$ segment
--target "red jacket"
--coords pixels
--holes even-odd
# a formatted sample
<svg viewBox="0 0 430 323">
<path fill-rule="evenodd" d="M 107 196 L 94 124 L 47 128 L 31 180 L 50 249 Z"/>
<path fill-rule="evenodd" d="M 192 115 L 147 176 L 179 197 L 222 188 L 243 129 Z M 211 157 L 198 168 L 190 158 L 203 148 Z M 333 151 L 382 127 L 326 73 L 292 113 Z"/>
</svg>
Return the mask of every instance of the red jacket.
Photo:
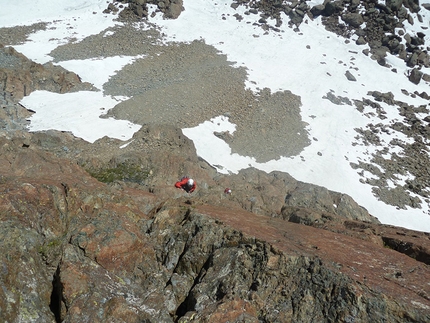
<svg viewBox="0 0 430 323">
<path fill-rule="evenodd" d="M 191 193 L 196 189 L 196 185 L 195 180 L 192 186 L 188 185 L 188 182 L 189 178 L 185 177 L 180 181 L 176 182 L 175 185 L 176 188 L 180 188 L 185 190 L 186 192 Z"/>
</svg>

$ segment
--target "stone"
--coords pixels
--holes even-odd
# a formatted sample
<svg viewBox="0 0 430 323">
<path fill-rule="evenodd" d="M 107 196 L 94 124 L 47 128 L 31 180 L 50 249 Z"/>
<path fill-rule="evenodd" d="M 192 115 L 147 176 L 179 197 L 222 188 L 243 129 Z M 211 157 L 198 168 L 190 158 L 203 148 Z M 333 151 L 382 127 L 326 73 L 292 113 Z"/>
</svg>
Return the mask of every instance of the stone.
<svg viewBox="0 0 430 323">
<path fill-rule="evenodd" d="M 410 71 L 409 78 L 410 81 L 415 84 L 419 84 L 423 75 L 423 73 L 419 70 L 416 68 L 415 68 Z"/>
<path fill-rule="evenodd" d="M 422 79 L 427 82 L 430 82 L 430 75 L 425 73 L 422 74 Z"/>
<path fill-rule="evenodd" d="M 403 3 L 405 7 L 409 9 L 414 13 L 416 13 L 420 11 L 420 7 L 419 2 L 418 0 L 404 0 Z"/>
<path fill-rule="evenodd" d="M 386 0 L 385 3 L 388 9 L 389 8 L 393 11 L 397 11 L 401 8 L 403 1 L 401 0 Z"/>
<path fill-rule="evenodd" d="M 148 13 L 147 12 L 146 7 L 144 5 L 134 4 L 130 4 L 130 8 L 134 13 L 137 17 L 141 18 L 146 17 Z"/>
<path fill-rule="evenodd" d="M 330 16 L 336 12 L 337 8 L 336 4 L 334 2 L 330 1 L 325 4 L 324 13 L 323 11 L 324 16 Z"/>
<path fill-rule="evenodd" d="M 320 5 L 314 5 L 316 6 L 312 7 L 310 11 L 314 17 L 320 16 L 324 11 L 325 10 L 325 6 L 322 4 L 318 4 Z"/>
<path fill-rule="evenodd" d="M 413 66 L 417 65 L 418 59 L 418 54 L 419 53 L 415 52 L 409 57 L 409 59 L 407 63 L 408 66 L 411 67 L 415 67 Z"/>
<path fill-rule="evenodd" d="M 362 23 L 364 22 L 363 18 L 360 14 L 356 13 L 346 13 L 341 16 L 342 20 L 349 25 L 355 28 L 359 28 Z"/>
<path fill-rule="evenodd" d="M 367 43 L 365 39 L 363 39 L 365 38 L 361 36 L 356 40 L 356 44 L 359 45 L 365 45 Z"/>
<path fill-rule="evenodd" d="M 174 2 L 170 3 L 170 6 L 168 6 L 164 14 L 165 17 L 170 19 L 174 19 L 178 18 L 181 13 L 184 9 L 182 0 L 177 0 Z"/>
<path fill-rule="evenodd" d="M 35 90 L 45 90 L 59 93 L 63 93 L 75 90 L 93 90 L 94 88 L 91 84 L 82 82 L 77 74 L 70 72 L 59 66 L 55 66 L 51 63 L 47 63 L 43 65 L 31 61 L 11 47 L 5 47 L 0 44 L 0 56 L 3 62 L 7 61 L 10 63 L 0 67 L 0 84 L 4 91 L 8 92 L 12 101 L 17 102 Z"/>
<path fill-rule="evenodd" d="M 356 79 L 351 72 L 347 70 L 345 73 L 346 78 L 350 81 L 356 81 Z"/>
<path fill-rule="evenodd" d="M 289 14 L 290 19 L 292 24 L 296 25 L 297 26 L 301 24 L 303 20 L 303 15 L 300 14 L 300 10 L 292 10 Z"/>
</svg>

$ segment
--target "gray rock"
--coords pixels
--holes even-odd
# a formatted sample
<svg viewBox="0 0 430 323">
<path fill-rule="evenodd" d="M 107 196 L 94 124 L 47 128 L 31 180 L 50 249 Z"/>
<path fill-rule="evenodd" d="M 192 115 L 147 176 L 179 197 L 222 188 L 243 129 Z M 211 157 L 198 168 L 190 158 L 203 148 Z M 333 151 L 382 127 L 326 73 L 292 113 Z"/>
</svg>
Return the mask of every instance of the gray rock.
<svg viewBox="0 0 430 323">
<path fill-rule="evenodd" d="M 404 7 L 403 6 L 398 10 L 397 15 L 397 16 L 401 22 L 402 21 L 407 20 L 409 16 L 408 10 Z M 401 34 L 405 31 L 399 31 L 399 35 L 403 35 Z"/>
<path fill-rule="evenodd" d="M 361 36 L 356 40 L 356 44 L 359 45 L 365 45 L 367 43 L 363 36 Z"/>
<path fill-rule="evenodd" d="M 415 67 L 413 66 L 417 65 L 418 61 L 418 54 L 419 53 L 415 52 L 409 57 L 407 64 L 410 67 Z"/>
<path fill-rule="evenodd" d="M 361 207 L 350 197 L 348 195 L 332 192 L 325 188 L 304 183 L 299 183 L 296 189 L 288 194 L 285 198 L 285 206 L 292 207 L 296 207 L 310 209 L 340 216 L 347 219 L 374 222 L 378 222 L 375 218 L 371 217 L 365 209 Z"/>
<path fill-rule="evenodd" d="M 148 13 L 146 6 L 147 5 L 131 4 L 130 3 L 129 7 L 134 13 L 136 16 L 140 18 L 147 17 Z"/>
<path fill-rule="evenodd" d="M 393 11 L 398 11 L 401 7 L 403 3 L 403 1 L 401 0 L 385 0 L 386 7 L 387 7 Z"/>
<path fill-rule="evenodd" d="M 390 49 L 391 53 L 398 53 L 402 50 L 404 49 L 404 45 L 400 43 L 400 41 L 398 39 L 394 38 L 388 42 L 388 48 Z"/>
<path fill-rule="evenodd" d="M 410 81 L 415 84 L 419 84 L 423 75 L 423 73 L 419 70 L 416 68 L 415 68 L 410 71 L 409 78 Z"/>
<path fill-rule="evenodd" d="M 368 92 L 368 95 L 372 95 L 375 99 L 376 101 L 380 102 L 384 102 L 390 105 L 394 105 L 394 96 L 392 92 L 382 93 L 378 91 L 372 91 Z"/>
<path fill-rule="evenodd" d="M 0 311 L 3 322 L 16 322 L 20 321 L 31 322 L 55 322 L 55 318 L 49 307 L 52 288 L 52 280 L 55 270 L 48 270 L 39 253 L 42 252 L 43 237 L 38 233 L 36 228 L 32 229 L 29 225 L 30 223 L 25 224 L 13 219 L 12 213 L 9 213 L 9 219 L 2 218 L 0 225 L 0 234 L 2 238 L 2 252 L 0 253 L 1 265 L 0 283 L 2 287 L 0 290 Z"/>
<path fill-rule="evenodd" d="M 364 21 L 362 16 L 360 15 L 362 14 L 354 13 L 346 13 L 341 16 L 341 18 L 344 22 L 353 27 L 356 28 L 360 27 L 360 26 Z"/>
<path fill-rule="evenodd" d="M 324 10 L 325 10 L 325 6 L 322 4 L 318 4 L 320 5 L 314 5 L 316 6 L 312 7 L 310 11 L 314 17 L 321 16 L 319 15 L 323 14 Z"/>
<path fill-rule="evenodd" d="M 374 59 L 378 61 L 379 60 L 384 58 L 387 56 L 387 52 L 389 51 L 388 47 L 382 45 L 382 43 L 378 42 L 375 42 L 371 43 L 371 48 L 372 46 L 371 52 Z"/>
<path fill-rule="evenodd" d="M 420 7 L 419 0 L 404 0 L 403 2 L 404 6 L 411 10 L 412 12 L 416 13 L 420 11 Z"/>
<path fill-rule="evenodd" d="M 174 0 L 176 1 L 172 1 L 165 11 L 164 15 L 165 17 L 170 19 L 174 19 L 178 18 L 182 11 L 185 10 L 183 6 L 183 1 L 181 0 Z"/>
<path fill-rule="evenodd" d="M 303 19 L 303 14 L 300 14 L 300 10 L 292 10 L 291 12 L 290 10 L 289 16 L 291 23 L 297 26 L 298 26 L 302 23 Z"/>
<path fill-rule="evenodd" d="M 346 78 L 350 81 L 357 81 L 355 77 L 356 76 L 353 76 L 351 72 L 347 70 L 345 73 Z"/>
<path fill-rule="evenodd" d="M 334 14 L 335 12 L 340 10 L 342 6 L 340 1 L 330 1 L 325 4 L 325 8 L 323 14 L 325 16 L 330 16 Z"/>
<path fill-rule="evenodd" d="M 335 96 L 332 92 L 328 92 L 326 96 L 323 97 L 323 99 L 327 99 L 331 101 L 333 103 L 337 105 L 344 105 L 342 104 L 352 105 L 352 103 L 349 98 L 340 96 Z"/>
</svg>

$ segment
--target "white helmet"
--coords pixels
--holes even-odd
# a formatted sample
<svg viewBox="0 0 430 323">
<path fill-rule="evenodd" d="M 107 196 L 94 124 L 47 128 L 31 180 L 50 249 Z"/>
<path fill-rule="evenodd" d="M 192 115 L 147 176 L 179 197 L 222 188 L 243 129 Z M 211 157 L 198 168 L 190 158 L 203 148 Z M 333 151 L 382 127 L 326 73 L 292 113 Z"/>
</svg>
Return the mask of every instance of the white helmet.
<svg viewBox="0 0 430 323">
<path fill-rule="evenodd" d="M 187 183 L 189 186 L 193 186 L 194 184 L 194 180 L 192 179 L 188 179 Z"/>
</svg>

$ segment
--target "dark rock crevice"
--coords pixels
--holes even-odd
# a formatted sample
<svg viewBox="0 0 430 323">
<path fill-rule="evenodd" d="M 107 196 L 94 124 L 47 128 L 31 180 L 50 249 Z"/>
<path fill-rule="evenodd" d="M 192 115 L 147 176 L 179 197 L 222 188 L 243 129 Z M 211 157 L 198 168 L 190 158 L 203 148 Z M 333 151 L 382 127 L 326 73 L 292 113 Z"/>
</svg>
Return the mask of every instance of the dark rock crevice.
<svg viewBox="0 0 430 323">
<path fill-rule="evenodd" d="M 430 265 L 430 250 L 428 250 L 419 245 L 417 245 L 411 242 L 403 241 L 401 239 L 397 239 L 392 237 L 387 237 L 383 236 L 382 239 L 384 243 L 384 246 L 401 253 L 406 255 L 414 259 L 427 265 Z"/>
<path fill-rule="evenodd" d="M 60 323 L 63 322 L 64 317 L 66 313 L 65 309 L 65 305 L 63 297 L 63 286 L 60 277 L 60 266 L 58 266 L 53 276 L 52 285 L 52 289 L 49 306 L 51 311 L 54 315 L 56 323 Z"/>
<path fill-rule="evenodd" d="M 175 322 L 178 322 L 180 318 L 184 316 L 187 313 L 191 311 L 195 311 L 196 300 L 194 296 L 193 295 L 192 291 L 195 286 L 199 284 L 199 283 L 204 277 L 209 268 L 212 266 L 212 255 L 210 255 L 204 264 L 197 276 L 194 280 L 194 282 L 189 291 L 183 302 L 178 306 L 176 313 L 176 317 Z"/>
</svg>

